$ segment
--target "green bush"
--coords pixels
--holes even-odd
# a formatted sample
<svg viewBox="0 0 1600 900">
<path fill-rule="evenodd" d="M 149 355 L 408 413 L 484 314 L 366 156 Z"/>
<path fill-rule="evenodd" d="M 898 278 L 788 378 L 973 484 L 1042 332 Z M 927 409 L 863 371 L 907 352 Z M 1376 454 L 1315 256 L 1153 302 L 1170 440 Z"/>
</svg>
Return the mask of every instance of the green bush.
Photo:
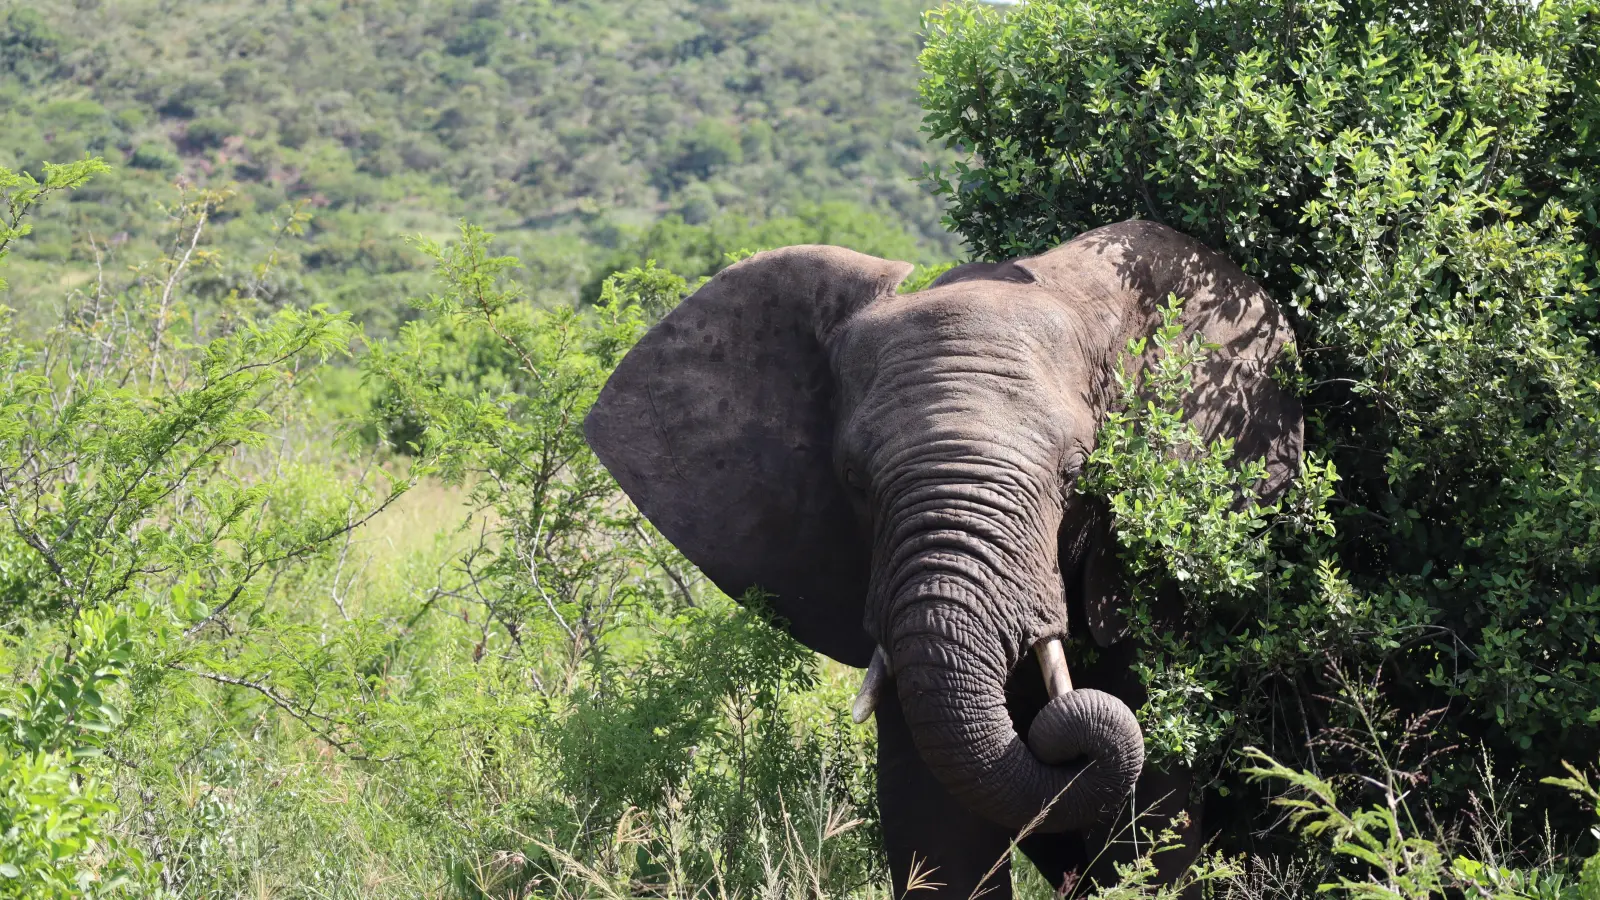
<svg viewBox="0 0 1600 900">
<path fill-rule="evenodd" d="M 222 116 L 205 116 L 190 120 L 185 128 L 183 141 L 190 147 L 199 150 L 213 149 L 222 146 L 225 139 L 238 133 L 238 123 Z"/>
<path fill-rule="evenodd" d="M 248 669 L 267 655 L 280 667 L 285 655 L 333 656 L 352 636 L 311 635 L 263 616 L 264 583 L 296 578 L 296 566 L 322 555 L 353 528 L 369 497 L 363 484 L 299 486 L 293 465 L 253 476 L 243 460 L 284 424 L 296 373 L 308 371 L 321 356 L 347 351 L 353 331 L 346 318 L 317 309 L 261 317 L 238 295 L 203 328 L 186 331 L 197 312 L 182 289 L 184 274 L 204 256 L 181 253 L 144 263 L 124 280 L 107 280 L 67 300 L 55 328 L 36 338 L 20 334 L 0 306 L 0 504 L 7 532 L 0 542 L 0 614 L 0 897 L 150 896 L 161 872 L 119 822 L 121 774 L 146 771 L 128 760 L 129 745 L 162 714 L 181 715 L 150 700 L 190 679 L 249 688 L 279 704 L 332 746 L 354 745 L 349 722 L 321 714 L 313 698 L 341 683 L 312 663 L 269 682 Z M 79 187 L 106 166 L 93 158 L 68 166 L 45 166 L 43 182 L 0 168 L 0 259 L 27 230 L 27 216 L 50 194 Z M 200 191 L 172 207 L 177 233 L 195 244 L 219 196 Z M 169 761 L 145 759 L 156 773 Z"/>
<path fill-rule="evenodd" d="M 47 657 L 33 681 L 0 685 L 0 827 L 0 898 L 57 898 L 130 896 L 147 875 L 141 853 L 112 834 L 108 821 L 117 811 L 102 777 L 83 763 L 100 755 L 112 730 L 121 724 L 121 716 L 108 696 L 125 676 L 132 646 L 128 617 L 102 611 L 88 611 L 71 622 L 79 640 L 68 648 L 73 658 Z"/>
<path fill-rule="evenodd" d="M 176 153 L 163 143 L 145 142 L 139 145 L 130 156 L 128 162 L 134 168 L 168 172 L 176 170 L 181 165 Z"/>
<path fill-rule="evenodd" d="M 1324 666 L 1330 657 L 1386 683 L 1388 700 L 1413 713 L 1439 709 L 1432 747 L 1459 747 L 1428 764 L 1431 802 L 1462 810 L 1480 745 L 1502 777 L 1534 782 L 1566 761 L 1591 762 L 1600 724 L 1600 467 L 1600 360 L 1592 344 L 1600 314 L 1592 289 L 1599 239 L 1600 9 L 1587 0 L 1548 3 L 1170 2 L 1036 0 L 1006 13 L 964 4 L 930 14 L 922 93 L 928 132 L 969 156 L 930 173 L 929 182 L 950 204 L 949 220 L 984 257 L 1039 251 L 1088 228 L 1133 216 L 1163 220 L 1229 253 L 1290 312 L 1296 332 L 1309 449 L 1338 475 L 1328 506 L 1338 530 L 1332 537 L 1273 537 L 1273 552 L 1250 557 L 1213 541 L 1195 551 L 1247 569 L 1265 560 L 1275 568 L 1228 589 L 1251 615 L 1215 615 L 1216 603 L 1194 602 L 1190 636 L 1155 667 L 1188 673 L 1190 722 L 1241 712 L 1237 726 L 1208 733 L 1257 741 L 1306 762 L 1305 735 L 1326 722 Z M 1559 792 L 1533 792 L 1523 832 L 1572 807 Z M 1118 524 L 1134 555 L 1152 550 L 1125 509 Z"/>
<path fill-rule="evenodd" d="M 92 100 L 62 100 L 45 104 L 37 113 L 48 127 L 72 130 L 83 130 L 108 121 L 108 114 L 104 107 Z"/>
<path fill-rule="evenodd" d="M 673 153 L 672 171 L 686 173 L 701 178 L 710 177 L 715 171 L 726 166 L 740 164 L 743 160 L 743 151 L 738 132 L 726 123 L 710 118 L 703 118 L 679 139 Z"/>
<path fill-rule="evenodd" d="M 61 52 L 69 43 L 42 14 L 30 7 L 12 9 L 0 23 L 0 67 L 18 76 L 25 82 L 39 81 L 53 68 Z"/>
</svg>

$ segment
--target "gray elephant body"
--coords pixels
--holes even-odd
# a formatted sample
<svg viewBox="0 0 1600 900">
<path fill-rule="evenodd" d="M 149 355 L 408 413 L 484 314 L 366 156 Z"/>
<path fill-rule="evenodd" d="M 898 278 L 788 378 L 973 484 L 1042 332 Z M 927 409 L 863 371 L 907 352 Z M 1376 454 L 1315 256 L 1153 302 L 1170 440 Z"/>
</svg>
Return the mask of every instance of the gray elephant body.
<svg viewBox="0 0 1600 900">
<path fill-rule="evenodd" d="M 1104 831 L 1135 787 L 1174 773 L 1141 773 L 1143 741 L 1129 708 L 1142 703 L 1120 617 L 1125 591 L 1105 510 L 1072 489 L 1114 396 L 1117 367 L 1147 362 L 1124 357 L 1130 340 L 1151 333 L 1170 294 L 1184 299 L 1184 330 L 1218 346 L 1197 369 L 1186 412 L 1207 438 L 1231 437 L 1239 460 L 1266 458 L 1270 497 L 1298 471 L 1302 426 L 1299 405 L 1270 378 L 1291 330 L 1261 287 L 1226 259 L 1163 225 L 1134 221 L 1097 229 L 1035 258 L 960 266 L 914 295 L 894 292 L 912 267 L 832 247 L 794 247 L 756 255 L 721 272 L 651 330 L 617 367 L 585 425 L 589 442 L 642 512 L 722 589 L 734 597 L 760 587 L 798 640 L 842 662 L 865 667 L 880 646 L 892 671 L 895 696 L 880 706 L 880 806 L 898 891 L 914 856 L 938 868 L 943 893 L 966 895 L 1018 830 L 1049 806 L 1026 850 L 1057 880 L 1083 867 L 1082 835 Z M 1050 698 L 1029 649 L 1068 634 L 1070 624 L 1085 628 L 1107 652 L 1079 689 Z"/>
</svg>

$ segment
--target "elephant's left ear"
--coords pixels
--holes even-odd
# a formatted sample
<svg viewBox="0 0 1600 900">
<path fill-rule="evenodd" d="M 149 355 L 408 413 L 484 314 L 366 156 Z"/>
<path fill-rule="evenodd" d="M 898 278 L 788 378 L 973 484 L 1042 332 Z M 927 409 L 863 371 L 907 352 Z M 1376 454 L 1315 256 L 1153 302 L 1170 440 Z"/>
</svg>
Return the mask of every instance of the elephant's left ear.
<svg viewBox="0 0 1600 900">
<path fill-rule="evenodd" d="M 649 331 L 613 372 L 584 424 L 588 443 L 642 513 L 721 590 L 736 598 L 753 586 L 769 593 L 775 611 L 802 643 L 851 666 L 866 667 L 874 648 L 861 624 L 869 571 L 869 549 L 833 465 L 835 387 L 827 350 L 839 327 L 865 305 L 892 295 L 913 266 L 829 246 L 797 246 L 757 254 L 720 272 Z"/>
<path fill-rule="evenodd" d="M 1208 442 L 1224 436 L 1233 439 L 1235 463 L 1265 460 L 1267 476 L 1257 492 L 1268 501 L 1282 494 L 1299 471 L 1303 442 L 1303 414 L 1297 398 L 1273 379 L 1284 352 L 1294 337 L 1288 320 L 1262 287 L 1227 257 L 1166 226 L 1146 221 L 1129 221 L 1092 230 L 1047 253 L 1015 262 L 1040 284 L 1053 289 L 1093 321 L 1099 320 L 1110 340 L 1107 350 L 1108 372 L 1119 363 L 1139 372 L 1152 363 L 1159 348 L 1150 345 L 1141 359 L 1127 359 L 1128 341 L 1151 334 L 1161 322 L 1161 306 L 1174 294 L 1183 301 L 1184 340 L 1197 336 L 1216 347 L 1197 365 L 1184 413 Z M 1101 644 L 1111 643 L 1123 635 L 1120 613 L 1126 594 L 1108 523 L 1086 551 L 1084 598 L 1090 629 Z"/>
</svg>

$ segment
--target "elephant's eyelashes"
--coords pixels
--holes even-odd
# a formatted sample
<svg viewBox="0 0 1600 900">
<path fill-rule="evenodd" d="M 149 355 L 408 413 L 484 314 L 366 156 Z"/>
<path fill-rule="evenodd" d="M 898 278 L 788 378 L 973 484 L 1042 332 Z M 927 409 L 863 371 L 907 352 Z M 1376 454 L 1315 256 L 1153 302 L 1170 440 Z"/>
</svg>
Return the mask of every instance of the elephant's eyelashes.
<svg viewBox="0 0 1600 900">
<path fill-rule="evenodd" d="M 846 466 L 843 472 L 843 479 L 846 485 L 853 490 L 860 492 L 865 492 L 867 487 L 865 479 L 860 474 L 854 467 Z"/>
</svg>

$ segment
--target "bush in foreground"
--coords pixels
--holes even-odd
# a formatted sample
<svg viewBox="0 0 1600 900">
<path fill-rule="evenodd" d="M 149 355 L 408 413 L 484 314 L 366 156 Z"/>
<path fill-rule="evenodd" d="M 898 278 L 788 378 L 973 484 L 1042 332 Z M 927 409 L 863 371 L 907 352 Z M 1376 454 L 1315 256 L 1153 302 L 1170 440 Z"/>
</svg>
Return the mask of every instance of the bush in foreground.
<svg viewBox="0 0 1600 900">
<path fill-rule="evenodd" d="M 1600 9 L 1587 0 L 1540 3 L 1235 2 L 1038 0 L 1005 12 L 962 4 L 930 14 L 922 90 L 928 131 L 969 156 L 928 176 L 950 203 L 949 219 L 979 255 L 995 258 L 1040 250 L 1092 227 L 1134 216 L 1163 220 L 1229 253 L 1290 310 L 1298 341 L 1298 384 L 1307 408 L 1307 441 L 1333 530 L 1278 530 L 1261 553 L 1195 526 L 1173 491 L 1119 517 L 1119 529 L 1148 590 L 1184 577 L 1170 566 L 1136 564 L 1158 552 L 1214 562 L 1211 570 L 1259 575 L 1179 585 L 1192 599 L 1192 631 L 1147 666 L 1153 705 L 1141 713 L 1153 734 L 1179 735 L 1177 756 L 1208 767 L 1240 797 L 1231 751 L 1248 742 L 1309 767 L 1308 735 L 1351 724 L 1326 673 L 1331 658 L 1358 683 L 1381 681 L 1385 698 L 1418 724 L 1412 802 L 1445 825 L 1457 821 L 1483 783 L 1483 750 L 1499 783 L 1520 786 L 1507 815 L 1518 841 L 1535 841 L 1549 819 L 1574 836 L 1588 820 L 1562 791 L 1537 785 L 1566 761 L 1588 765 L 1600 740 L 1600 467 L 1600 359 L 1593 344 L 1600 313 L 1592 288 L 1600 233 L 1596 162 L 1600 160 Z M 1143 471 L 1135 450 L 1166 424 L 1123 422 L 1128 439 L 1100 456 L 1113 498 Z M 1359 768 L 1366 762 L 1327 746 L 1321 765 Z"/>
</svg>

